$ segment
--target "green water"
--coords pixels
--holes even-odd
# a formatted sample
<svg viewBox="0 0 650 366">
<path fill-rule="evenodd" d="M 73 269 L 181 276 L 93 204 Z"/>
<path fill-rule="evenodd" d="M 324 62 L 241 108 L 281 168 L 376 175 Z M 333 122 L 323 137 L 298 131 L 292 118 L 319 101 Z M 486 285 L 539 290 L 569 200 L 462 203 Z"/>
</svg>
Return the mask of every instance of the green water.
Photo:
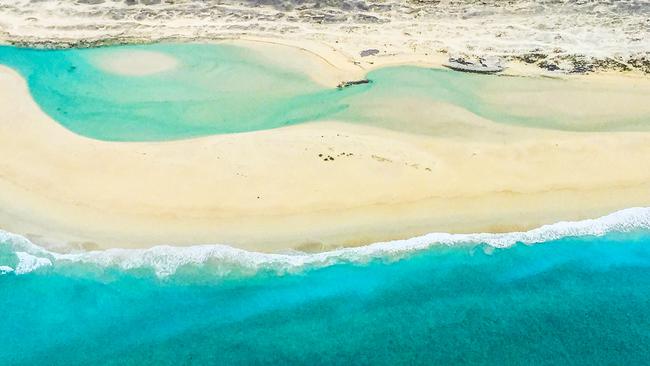
<svg viewBox="0 0 650 366">
<path fill-rule="evenodd" d="M 216 134 L 254 131 L 325 119 L 337 119 L 352 123 L 362 123 L 403 131 L 439 135 L 473 115 L 497 122 L 537 127 L 585 130 L 622 128 L 632 126 L 645 129 L 637 119 L 595 117 L 585 122 L 561 113 L 546 113 L 532 117 L 499 101 L 501 94 L 510 90 L 533 91 L 538 87 L 564 88 L 563 81 L 477 75 L 407 66 L 379 69 L 366 75 L 373 83 L 342 89 L 323 87 L 294 69 L 282 66 L 282 59 L 272 63 L 253 50 L 229 45 L 187 44 L 154 44 L 145 45 L 47 51 L 0 46 L 0 63 L 16 68 L 27 80 L 33 97 L 43 110 L 61 124 L 75 133 L 100 140 L 139 141 L 169 140 Z M 156 51 L 178 59 L 178 68 L 142 76 L 121 75 L 101 69 L 99 61 L 132 50 Z M 443 118 L 438 114 L 442 105 L 453 105 L 468 114 L 454 113 Z"/>
</svg>

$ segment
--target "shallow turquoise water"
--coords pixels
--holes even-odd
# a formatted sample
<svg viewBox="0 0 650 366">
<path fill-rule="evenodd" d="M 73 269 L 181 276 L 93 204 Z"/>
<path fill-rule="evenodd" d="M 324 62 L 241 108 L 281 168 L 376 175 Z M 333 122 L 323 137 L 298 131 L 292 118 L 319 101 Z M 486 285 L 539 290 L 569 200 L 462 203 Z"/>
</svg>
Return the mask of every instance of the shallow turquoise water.
<svg viewBox="0 0 650 366">
<path fill-rule="evenodd" d="M 647 129 L 647 118 L 631 121 L 611 115 L 580 122 L 573 116 L 560 113 L 530 117 L 504 104 L 496 104 L 489 98 L 511 90 L 535 91 L 540 85 L 562 86 L 562 81 L 478 75 L 406 66 L 385 68 L 370 72 L 367 76 L 373 83 L 343 89 L 325 88 L 295 70 L 274 63 L 249 49 L 229 45 L 203 44 L 154 44 L 148 45 L 117 46 L 91 49 L 39 50 L 0 46 L 0 63 L 16 68 L 27 80 L 33 97 L 44 111 L 65 127 L 78 134 L 100 140 L 143 141 L 179 139 L 207 135 L 261 130 L 324 119 L 338 119 L 353 123 L 361 123 L 418 133 L 444 134 L 447 128 L 436 114 L 440 103 L 448 103 L 495 122 L 538 127 L 585 130 L 596 129 Z M 130 50 L 156 51 L 172 56 L 180 62 L 178 68 L 144 76 L 127 76 L 104 71 L 99 65 L 102 58 L 110 58 Z"/>
<path fill-rule="evenodd" d="M 89 49 L 53 50 L 39 50 L 0 46 L 0 62 L 16 69 L 27 79 L 31 93 L 42 109 L 65 127 L 81 135 L 103 140 L 139 141 L 176 139 L 207 135 L 268 129 L 316 119 L 339 111 L 346 107 L 334 100 L 352 91 L 323 88 L 305 76 L 294 71 L 266 63 L 254 52 L 243 48 L 225 45 L 191 44 L 157 44 L 142 46 L 125 46 Z M 153 51 L 171 55 L 178 60 L 179 67 L 168 71 L 142 76 L 123 75 L 104 71 L 98 61 L 131 50 Z"/>
<path fill-rule="evenodd" d="M 42 267 L 30 273 L 0 275 L 0 358 L 3 364 L 22 365 L 47 364 L 59 365 L 82 364 L 140 365 L 145 364 L 356 364 L 605 365 L 646 365 L 650 343 L 650 232 L 639 231 L 628 233 L 611 233 L 601 237 L 570 237 L 530 246 L 521 244 L 502 250 L 483 245 L 437 246 L 399 258 L 384 256 L 364 263 L 346 260 L 330 266 L 288 272 L 266 269 L 253 274 L 222 270 L 218 262 L 183 266 L 172 276 L 157 278 L 147 266 L 129 270 L 80 263 Z M 0 265 L 15 265 L 16 259 L 7 242 L 0 244 Z"/>
</svg>

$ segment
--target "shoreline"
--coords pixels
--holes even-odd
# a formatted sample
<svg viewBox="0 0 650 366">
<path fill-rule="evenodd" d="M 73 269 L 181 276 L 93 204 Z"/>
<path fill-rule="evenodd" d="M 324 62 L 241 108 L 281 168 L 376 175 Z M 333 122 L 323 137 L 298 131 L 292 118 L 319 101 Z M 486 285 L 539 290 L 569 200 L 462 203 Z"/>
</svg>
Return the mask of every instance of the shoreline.
<svg viewBox="0 0 650 366">
<path fill-rule="evenodd" d="M 295 251 L 284 253 L 265 253 L 236 248 L 225 244 L 203 244 L 188 246 L 159 245 L 148 248 L 113 248 L 102 250 L 81 250 L 73 248 L 42 248 L 24 237 L 0 229 L 0 240 L 7 243 L 10 251 L 21 254 L 15 267 L 0 266 L 0 275 L 14 272 L 18 275 L 29 273 L 41 267 L 54 266 L 57 262 L 94 264 L 104 267 L 117 266 L 125 270 L 137 268 L 151 268 L 159 278 L 172 275 L 181 267 L 188 264 L 201 265 L 216 259 L 219 265 L 237 265 L 252 273 L 265 269 L 282 272 L 326 267 L 341 262 L 365 262 L 379 258 L 394 260 L 413 253 L 439 247 L 458 247 L 484 245 L 494 249 L 506 249 L 519 244 L 530 245 L 544 244 L 571 237 L 600 237 L 605 235 L 634 233 L 650 229 L 650 207 L 634 207 L 613 212 L 601 217 L 576 221 L 564 221 L 539 227 L 526 231 L 503 233 L 483 233 L 453 234 L 436 232 L 406 239 L 378 242 L 359 247 L 349 247 L 314 253 Z M 484 249 L 488 254 L 490 249 Z"/>
<path fill-rule="evenodd" d="M 440 232 L 458 233 L 523 231 L 558 221 L 588 219 L 633 206 L 650 206 L 650 173 L 638 168 L 650 157 L 650 132 L 578 133 L 510 126 L 489 121 L 442 104 L 433 115 L 442 122 L 462 119 L 463 124 L 456 127 L 463 137 L 452 138 L 420 135 L 337 121 L 314 122 L 270 130 L 152 143 L 123 143 L 92 140 L 72 133 L 44 114 L 32 99 L 24 80 L 14 71 L 0 65 L 0 109 L 6 117 L 0 119 L 0 178 L 0 228 L 25 236 L 46 248 L 65 247 L 87 249 L 120 247 L 143 248 L 158 245 L 192 245 L 223 242 L 248 250 L 275 252 L 290 249 L 314 252 Z M 323 83 L 331 83 L 343 73 L 360 71 L 339 54 L 318 70 Z M 355 156 L 326 163 L 316 156 L 322 152 L 335 154 L 353 152 Z M 313 60 L 298 60 L 292 67 L 314 74 Z M 269 57 L 283 51 L 273 45 Z M 319 55 L 327 61 L 329 53 Z M 472 130 L 472 136 L 461 134 Z M 593 75 L 588 80 L 601 80 Z"/>
<path fill-rule="evenodd" d="M 29 2 L 0 6 L 0 41 L 51 46 L 95 46 L 99 44 L 181 40 L 195 40 L 203 42 L 222 38 L 258 37 L 323 43 L 335 47 L 340 52 L 355 56 L 358 61 L 366 61 L 359 55 L 363 50 L 376 49 L 380 57 L 447 54 L 456 57 L 462 55 L 484 57 L 497 56 L 553 70 L 558 69 L 577 72 L 603 70 L 638 70 L 650 74 L 650 43 L 644 41 L 648 36 L 647 21 L 638 4 L 564 3 L 540 3 L 532 1 L 519 1 L 505 5 L 495 0 L 484 2 L 377 2 L 363 0 L 355 3 L 339 2 L 310 7 L 295 3 L 263 3 L 249 4 L 227 1 L 217 2 L 146 2 L 110 3 L 95 1 L 86 4 L 58 2 L 56 6 Z"/>
<path fill-rule="evenodd" d="M 114 37 L 107 39 L 73 39 L 43 40 L 39 38 L 32 40 L 20 40 L 0 39 L 0 45 L 42 49 L 90 48 L 137 45 L 144 45 L 162 43 L 189 43 L 244 44 L 255 49 L 255 44 L 284 46 L 296 50 L 312 54 L 329 65 L 346 72 L 348 77 L 338 81 L 340 82 L 363 78 L 369 72 L 386 67 L 405 66 L 446 69 L 443 65 L 447 62 L 450 55 L 447 51 L 428 49 L 411 52 L 404 50 L 397 50 L 393 52 L 366 56 L 351 53 L 351 49 L 356 48 L 363 51 L 356 42 L 346 45 L 336 43 L 338 47 L 333 46 L 321 40 L 281 38 L 271 36 L 227 35 L 216 37 L 195 37 L 178 35 L 158 38 Z M 501 55 L 506 67 L 503 71 L 489 76 L 569 78 L 579 78 L 589 76 L 601 76 L 648 77 L 650 73 L 650 65 L 646 67 L 633 67 L 623 71 L 616 60 L 604 59 L 596 59 L 597 64 L 580 71 L 573 71 L 566 69 L 551 70 L 527 60 L 536 53 L 517 55 Z M 327 86 L 336 86 L 328 82 Z"/>
</svg>

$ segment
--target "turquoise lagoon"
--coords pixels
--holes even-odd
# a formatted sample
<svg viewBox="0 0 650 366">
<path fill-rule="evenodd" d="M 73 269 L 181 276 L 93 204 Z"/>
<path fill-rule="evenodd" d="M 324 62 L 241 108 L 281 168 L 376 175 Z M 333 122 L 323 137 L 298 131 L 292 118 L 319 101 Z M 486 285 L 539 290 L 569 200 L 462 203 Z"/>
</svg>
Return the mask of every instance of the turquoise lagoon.
<svg viewBox="0 0 650 366">
<path fill-rule="evenodd" d="M 180 248 L 162 247 L 146 251 L 118 250 L 59 256 L 46 251 L 17 236 L 5 233 L 0 242 L 0 317 L 0 360 L 7 365 L 64 365 L 293 364 L 316 365 L 347 364 L 372 365 L 420 364 L 537 365 L 647 365 L 650 331 L 650 212 L 643 209 L 624 215 L 603 231 L 603 219 L 562 228 L 552 227 L 531 233 L 490 236 L 438 235 L 323 254 L 274 255 L 245 252 L 222 246 Z"/>
<path fill-rule="evenodd" d="M 130 46 L 72 50 L 41 50 L 0 47 L 0 62 L 16 69 L 27 79 L 32 95 L 42 109 L 65 127 L 78 134 L 102 140 L 131 141 L 169 140 L 223 133 L 242 132 L 273 128 L 318 118 L 335 112 L 343 106 L 327 101 L 333 97 L 332 90 L 325 90 L 305 76 L 280 67 L 264 64 L 257 54 L 242 48 L 224 45 L 160 44 L 144 46 Z M 118 56 L 125 51 L 144 50 L 172 54 L 180 66 L 176 69 L 144 76 L 122 75 L 105 71 L 99 65 L 100 58 Z"/>
<path fill-rule="evenodd" d="M 217 134 L 254 131 L 319 120 L 336 119 L 352 123 L 362 123 L 419 133 L 440 133 L 437 117 L 431 117 L 441 103 L 450 104 L 496 122 L 548 128 L 587 130 L 594 129 L 648 129 L 637 121 L 607 115 L 607 120 L 578 123 L 575 116 L 559 113 L 528 115 L 501 102 L 501 93 L 513 90 L 534 91 L 540 88 L 564 88 L 566 83 L 562 80 L 498 77 L 460 73 L 447 70 L 405 66 L 384 68 L 370 72 L 367 76 L 371 83 L 342 89 L 322 87 L 297 70 L 283 66 L 281 60 L 274 62 L 250 49 L 226 44 L 173 44 L 160 44 L 120 46 L 86 49 L 40 50 L 0 46 L 0 62 L 17 70 L 26 78 L 32 95 L 44 112 L 73 132 L 91 138 L 115 141 L 149 141 L 178 139 Z M 162 53 L 178 60 L 177 68 L 141 77 L 108 72 L 98 66 L 100 59 L 119 56 L 123 52 L 144 50 Z M 404 100 L 419 101 L 416 106 L 402 104 Z M 406 109 L 410 111 L 407 117 L 398 112 Z"/>
</svg>

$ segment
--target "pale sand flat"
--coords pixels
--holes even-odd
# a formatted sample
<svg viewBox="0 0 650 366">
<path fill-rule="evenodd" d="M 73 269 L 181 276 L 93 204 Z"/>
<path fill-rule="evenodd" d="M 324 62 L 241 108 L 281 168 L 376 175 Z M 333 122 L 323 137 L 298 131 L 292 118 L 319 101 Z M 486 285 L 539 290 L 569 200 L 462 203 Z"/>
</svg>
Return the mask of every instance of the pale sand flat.
<svg viewBox="0 0 650 366">
<path fill-rule="evenodd" d="M 112 52 L 108 55 L 99 54 L 92 58 L 92 62 L 101 69 L 107 72 L 123 75 L 134 76 L 142 76 L 160 73 L 174 69 L 178 64 L 178 60 L 172 56 L 161 52 L 138 50 L 122 50 Z"/>
<path fill-rule="evenodd" d="M 487 121 L 455 107 L 442 105 L 430 114 L 431 121 L 463 120 L 451 138 L 433 138 L 338 122 L 319 122 L 272 130 L 159 143 L 124 143 L 95 141 L 71 133 L 44 114 L 30 97 L 25 81 L 11 69 L 0 66 L 0 228 L 35 238 L 42 244 L 93 242 L 100 247 L 144 247 L 160 244 L 188 245 L 202 243 L 223 243 L 260 251 L 273 251 L 288 248 L 324 249 L 342 245 L 357 245 L 437 231 L 460 232 L 521 230 L 561 220 L 595 217 L 625 207 L 650 204 L 650 169 L 645 169 L 650 155 L 650 133 L 571 133 L 512 127 Z M 319 154 L 334 157 L 335 161 L 323 161 Z"/>
</svg>

